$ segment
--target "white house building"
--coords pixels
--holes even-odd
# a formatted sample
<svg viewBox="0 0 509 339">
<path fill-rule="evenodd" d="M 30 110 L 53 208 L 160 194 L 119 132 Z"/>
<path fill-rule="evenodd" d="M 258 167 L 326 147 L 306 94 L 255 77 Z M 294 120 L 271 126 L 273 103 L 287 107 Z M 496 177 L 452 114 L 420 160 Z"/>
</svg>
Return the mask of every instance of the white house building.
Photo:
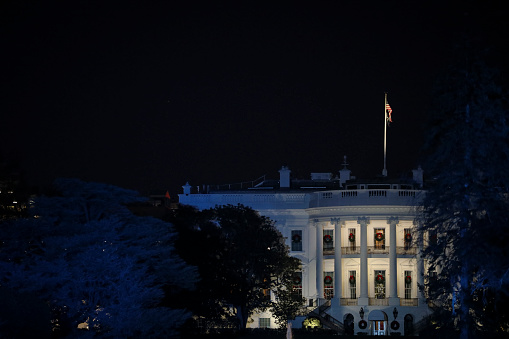
<svg viewBox="0 0 509 339">
<path fill-rule="evenodd" d="M 294 279 L 295 288 L 308 300 L 308 314 L 295 320 L 293 324 L 294 328 L 318 321 L 323 325 L 344 333 L 356 334 L 360 333 L 386 335 L 396 332 L 416 335 L 430 311 L 417 285 L 423 285 L 423 272 L 425 264 L 419 257 L 423 239 L 414 230 L 416 226 L 416 210 L 423 197 L 423 172 L 420 168 L 413 171 L 413 177 L 406 180 L 393 180 L 383 177 L 372 180 L 356 180 L 347 168 L 345 159 L 344 168 L 339 171 L 339 177 L 329 173 L 312 173 L 310 180 L 292 180 L 290 168 L 282 167 L 279 171 L 279 180 L 260 180 L 256 182 L 213 187 L 209 185 L 198 190 L 188 184 L 183 187 L 184 193 L 179 196 L 180 203 L 194 206 L 200 209 L 212 208 L 217 205 L 238 204 L 249 206 L 275 221 L 278 228 L 285 237 L 292 255 L 300 259 L 302 263 L 301 271 L 296 273 Z M 277 327 L 269 312 L 253 315 L 249 327 Z M 304 322 L 307 317 L 314 320 Z"/>
</svg>

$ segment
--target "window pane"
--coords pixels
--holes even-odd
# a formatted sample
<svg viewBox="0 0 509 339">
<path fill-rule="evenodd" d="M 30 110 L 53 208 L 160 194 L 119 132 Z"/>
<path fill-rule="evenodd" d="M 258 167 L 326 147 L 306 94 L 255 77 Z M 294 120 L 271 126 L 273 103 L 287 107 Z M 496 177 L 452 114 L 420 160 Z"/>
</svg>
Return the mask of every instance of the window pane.
<svg viewBox="0 0 509 339">
<path fill-rule="evenodd" d="M 292 230 L 291 233 L 291 250 L 294 251 L 302 251 L 302 231 L 300 230 Z"/>
<path fill-rule="evenodd" d="M 374 229 L 374 237 L 375 249 L 385 249 L 385 229 L 381 228 L 377 228 L 379 229 Z"/>
<path fill-rule="evenodd" d="M 333 230 L 324 230 L 323 233 L 323 249 L 325 250 L 329 250 L 334 248 L 334 241 L 333 234 Z"/>
<path fill-rule="evenodd" d="M 386 279 L 385 270 L 375 270 L 375 298 L 380 299 L 385 299 L 386 293 Z"/>
<path fill-rule="evenodd" d="M 334 272 L 324 272 L 324 298 L 329 300 L 333 298 L 334 294 Z"/>
<path fill-rule="evenodd" d="M 411 298 L 412 292 L 411 294 L 412 286 L 412 272 L 410 271 L 405 271 L 405 278 L 404 276 L 405 284 L 405 299 L 411 299 Z"/>
<path fill-rule="evenodd" d="M 262 328 L 269 328 L 270 326 L 270 318 L 259 318 L 259 327 Z"/>
<path fill-rule="evenodd" d="M 349 283 L 350 289 L 349 287 L 350 293 L 350 299 L 356 299 L 356 284 L 357 282 L 356 271 L 349 271 Z"/>
</svg>

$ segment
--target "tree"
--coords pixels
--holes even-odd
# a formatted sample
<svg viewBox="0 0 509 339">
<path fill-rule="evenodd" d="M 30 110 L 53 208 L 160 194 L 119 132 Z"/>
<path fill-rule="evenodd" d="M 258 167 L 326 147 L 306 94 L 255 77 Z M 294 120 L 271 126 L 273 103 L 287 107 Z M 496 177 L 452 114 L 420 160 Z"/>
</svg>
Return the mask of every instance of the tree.
<svg viewBox="0 0 509 339">
<path fill-rule="evenodd" d="M 288 255 L 289 251 L 280 232 L 276 228 L 273 221 L 250 208 L 240 205 L 229 205 L 201 211 L 184 206 L 171 218 L 179 233 L 177 247 L 182 257 L 191 264 L 198 266 L 201 279 L 198 286 L 194 309 L 197 315 L 220 320 L 235 316 L 240 329 L 245 328 L 250 314 L 257 309 L 262 310 L 271 307 L 271 303 L 269 291 L 279 289 L 287 283 L 290 276 L 299 269 L 299 260 Z"/>
<path fill-rule="evenodd" d="M 285 282 L 279 286 L 275 292 L 276 300 L 269 309 L 276 319 L 276 321 L 280 328 L 285 328 L 290 320 L 293 320 L 297 316 L 304 306 L 306 299 L 301 294 L 296 292 L 294 288 L 294 283 L 290 275 L 285 276 Z"/>
<path fill-rule="evenodd" d="M 50 307 L 53 331 L 63 336 L 84 337 L 99 335 L 106 337 L 168 337 L 176 335 L 179 327 L 190 315 L 188 311 L 160 306 L 164 296 L 164 286 L 176 292 L 192 287 L 197 278 L 196 271 L 176 255 L 173 245 L 175 233 L 169 224 L 157 219 L 133 216 L 125 205 L 142 199 L 135 192 L 104 184 L 87 183 L 72 179 L 60 179 L 53 184 L 58 195 L 38 198 L 32 211 L 35 217 L 2 224 L 3 234 L 7 234 L 0 250 L 0 270 L 2 274 L 2 286 L 18 293 L 38 295 L 40 300 Z M 1 332 L 18 336 L 21 327 L 14 327 L 0 320 Z"/>
<path fill-rule="evenodd" d="M 421 230 L 426 236 L 427 244 L 424 254 L 428 261 L 430 273 L 427 280 L 427 293 L 430 300 L 436 307 L 435 319 L 441 328 L 458 331 L 463 339 L 484 332 L 504 332 L 508 324 L 507 313 L 496 300 L 508 300 L 509 272 L 508 247 L 509 236 L 507 221 L 509 217 L 509 128 L 507 120 L 507 94 L 495 82 L 496 73 L 477 58 L 467 57 L 469 53 L 462 53 L 462 62 L 445 74 L 435 94 L 436 102 L 429 139 L 426 144 L 427 156 L 426 170 L 432 178 L 423 207 Z"/>
</svg>

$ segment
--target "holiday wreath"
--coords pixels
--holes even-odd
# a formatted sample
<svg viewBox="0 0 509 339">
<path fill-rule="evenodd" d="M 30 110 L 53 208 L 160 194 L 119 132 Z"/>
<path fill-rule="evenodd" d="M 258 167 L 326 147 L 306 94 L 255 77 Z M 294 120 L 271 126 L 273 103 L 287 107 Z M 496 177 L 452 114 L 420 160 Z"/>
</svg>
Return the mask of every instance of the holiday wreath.
<svg viewBox="0 0 509 339">
<path fill-rule="evenodd" d="M 332 284 L 333 280 L 331 276 L 326 276 L 324 279 L 324 283 L 328 285 Z"/>
<path fill-rule="evenodd" d="M 355 234 L 351 233 L 350 232 L 348 239 L 350 242 L 355 242 Z"/>
</svg>

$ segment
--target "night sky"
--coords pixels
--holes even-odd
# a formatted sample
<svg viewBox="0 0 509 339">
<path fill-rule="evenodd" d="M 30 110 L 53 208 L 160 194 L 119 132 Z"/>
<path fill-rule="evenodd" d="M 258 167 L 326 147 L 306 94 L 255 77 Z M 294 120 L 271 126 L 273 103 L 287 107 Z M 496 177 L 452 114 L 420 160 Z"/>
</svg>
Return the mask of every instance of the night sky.
<svg viewBox="0 0 509 339">
<path fill-rule="evenodd" d="M 393 110 L 393 122 L 387 132 L 387 165 L 389 176 L 398 176 L 420 164 L 419 151 L 426 132 L 424 126 L 430 107 L 433 81 L 450 61 L 451 49 L 464 32 L 473 32 L 474 39 L 491 48 L 495 61 L 507 60 L 507 12 L 494 2 L 394 1 L 337 1 L 277 4 L 257 1 L 226 2 L 218 1 L 184 3 L 143 1 L 102 2 L 78 1 L 4 1 L 0 7 L 2 57 L 0 139 L 2 158 L 19 163 L 29 184 L 44 187 L 56 177 L 74 177 L 135 189 L 144 194 L 169 190 L 172 196 L 181 193 L 180 187 L 188 181 L 193 185 L 230 183 L 255 179 L 265 174 L 275 178 L 281 165 L 287 165 L 297 177 L 309 178 L 309 172 L 337 172 L 346 154 L 354 175 L 367 178 L 380 174 L 383 168 L 383 119 L 384 91 Z"/>
</svg>

